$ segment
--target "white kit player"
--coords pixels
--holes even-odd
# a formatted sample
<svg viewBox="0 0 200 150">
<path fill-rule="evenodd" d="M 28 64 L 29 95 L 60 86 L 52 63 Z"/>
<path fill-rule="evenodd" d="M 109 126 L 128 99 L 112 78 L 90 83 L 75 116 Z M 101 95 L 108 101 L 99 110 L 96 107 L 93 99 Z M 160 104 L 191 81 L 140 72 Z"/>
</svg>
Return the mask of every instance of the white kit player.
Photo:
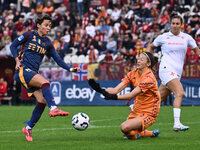
<svg viewBox="0 0 200 150">
<path fill-rule="evenodd" d="M 174 93 L 175 97 L 173 105 L 174 117 L 174 123 L 173 130 L 176 131 L 185 131 L 189 129 L 189 127 L 188 126 L 184 126 L 180 121 L 181 107 L 182 99 L 184 95 L 184 91 L 181 83 L 180 80 L 182 74 L 184 62 L 184 60 L 188 45 L 199 57 L 200 55 L 200 51 L 196 44 L 195 40 L 189 35 L 185 33 L 181 32 L 181 28 L 183 21 L 181 17 L 177 15 L 173 15 L 172 17 L 171 15 L 170 21 L 171 31 L 168 32 L 158 36 L 154 41 L 154 42 L 149 45 L 147 49 L 147 51 L 152 52 L 155 47 L 161 46 L 161 51 L 163 56 L 162 56 L 159 68 L 159 75 L 161 82 L 159 89 L 161 96 L 162 101 L 166 99 L 171 93 L 172 92 Z"/>
</svg>

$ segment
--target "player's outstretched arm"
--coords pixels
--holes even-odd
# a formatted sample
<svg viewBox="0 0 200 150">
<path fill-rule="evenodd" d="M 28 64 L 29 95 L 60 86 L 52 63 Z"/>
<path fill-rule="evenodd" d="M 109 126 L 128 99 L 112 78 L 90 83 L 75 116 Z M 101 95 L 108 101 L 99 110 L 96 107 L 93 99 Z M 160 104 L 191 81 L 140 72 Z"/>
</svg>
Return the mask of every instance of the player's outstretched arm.
<svg viewBox="0 0 200 150">
<path fill-rule="evenodd" d="M 71 72 L 75 72 L 80 71 L 80 67 L 76 67 L 72 68 L 63 61 L 56 51 L 52 43 L 50 45 L 50 54 L 59 66 Z"/>
</svg>

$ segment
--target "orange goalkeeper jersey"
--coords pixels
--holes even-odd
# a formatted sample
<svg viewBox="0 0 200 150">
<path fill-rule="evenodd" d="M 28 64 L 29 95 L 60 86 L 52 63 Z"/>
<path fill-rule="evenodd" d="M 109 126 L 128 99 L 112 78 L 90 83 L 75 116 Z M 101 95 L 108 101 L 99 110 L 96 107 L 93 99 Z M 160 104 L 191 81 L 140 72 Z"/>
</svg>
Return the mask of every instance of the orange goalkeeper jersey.
<svg viewBox="0 0 200 150">
<path fill-rule="evenodd" d="M 131 82 L 133 86 L 136 87 L 140 88 L 142 91 L 142 93 L 141 93 L 135 97 L 134 106 L 134 108 L 133 108 L 135 112 L 141 114 L 141 113 L 145 113 L 153 117 L 157 117 L 159 112 L 161 99 L 160 94 L 158 88 L 157 81 L 154 75 L 151 70 L 151 69 L 148 68 L 142 75 L 140 75 L 138 69 L 136 69 L 128 73 L 122 80 L 123 83 L 127 85 L 129 85 Z"/>
</svg>

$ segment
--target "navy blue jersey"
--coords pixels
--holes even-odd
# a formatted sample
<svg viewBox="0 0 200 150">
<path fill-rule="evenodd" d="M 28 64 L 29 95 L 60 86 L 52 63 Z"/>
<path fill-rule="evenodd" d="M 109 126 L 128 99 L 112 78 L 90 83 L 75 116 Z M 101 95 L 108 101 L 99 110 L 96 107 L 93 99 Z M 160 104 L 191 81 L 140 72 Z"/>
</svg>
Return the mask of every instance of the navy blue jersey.
<svg viewBox="0 0 200 150">
<path fill-rule="evenodd" d="M 25 32 L 25 33 L 16 38 L 13 42 L 10 47 L 12 54 L 14 58 L 18 57 L 20 61 L 22 66 L 25 66 L 32 70 L 36 72 L 38 72 L 40 64 L 44 56 L 45 55 L 46 55 L 53 58 L 59 66 L 65 69 L 70 70 L 70 68 L 60 57 L 56 51 L 53 45 L 50 40 L 46 37 L 42 37 L 36 32 Z M 19 56 L 18 56 L 17 52 L 17 48 L 20 44 L 21 46 L 21 50 Z"/>
</svg>

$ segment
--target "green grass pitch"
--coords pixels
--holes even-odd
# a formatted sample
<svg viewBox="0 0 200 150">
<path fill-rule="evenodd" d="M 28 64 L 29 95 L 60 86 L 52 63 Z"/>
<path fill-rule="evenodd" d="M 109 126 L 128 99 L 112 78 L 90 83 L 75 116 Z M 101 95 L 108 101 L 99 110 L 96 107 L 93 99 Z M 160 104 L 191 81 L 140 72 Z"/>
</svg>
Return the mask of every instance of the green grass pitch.
<svg viewBox="0 0 200 150">
<path fill-rule="evenodd" d="M 137 140 L 124 140 L 120 128 L 120 124 L 125 121 L 130 109 L 126 106 L 63 106 L 58 108 L 71 112 L 69 117 L 62 117 L 50 118 L 48 115 L 48 109 L 47 107 L 40 120 L 33 130 L 33 142 L 27 142 L 21 130 L 24 125 L 23 122 L 29 120 L 34 106 L 0 106 L 0 150 L 141 150 L 188 150 L 195 150 L 200 148 L 200 106 L 186 106 L 182 107 L 182 116 L 181 121 L 186 125 L 190 126 L 190 130 L 183 132 L 176 132 L 172 131 L 173 121 L 173 111 L 171 106 L 162 106 L 158 117 L 156 123 L 149 128 L 149 130 L 160 129 L 160 136 L 156 138 L 144 138 Z M 73 128 L 71 122 L 72 116 L 79 112 L 85 112 L 90 118 L 91 122 L 89 128 L 84 131 L 78 131 Z"/>
</svg>

